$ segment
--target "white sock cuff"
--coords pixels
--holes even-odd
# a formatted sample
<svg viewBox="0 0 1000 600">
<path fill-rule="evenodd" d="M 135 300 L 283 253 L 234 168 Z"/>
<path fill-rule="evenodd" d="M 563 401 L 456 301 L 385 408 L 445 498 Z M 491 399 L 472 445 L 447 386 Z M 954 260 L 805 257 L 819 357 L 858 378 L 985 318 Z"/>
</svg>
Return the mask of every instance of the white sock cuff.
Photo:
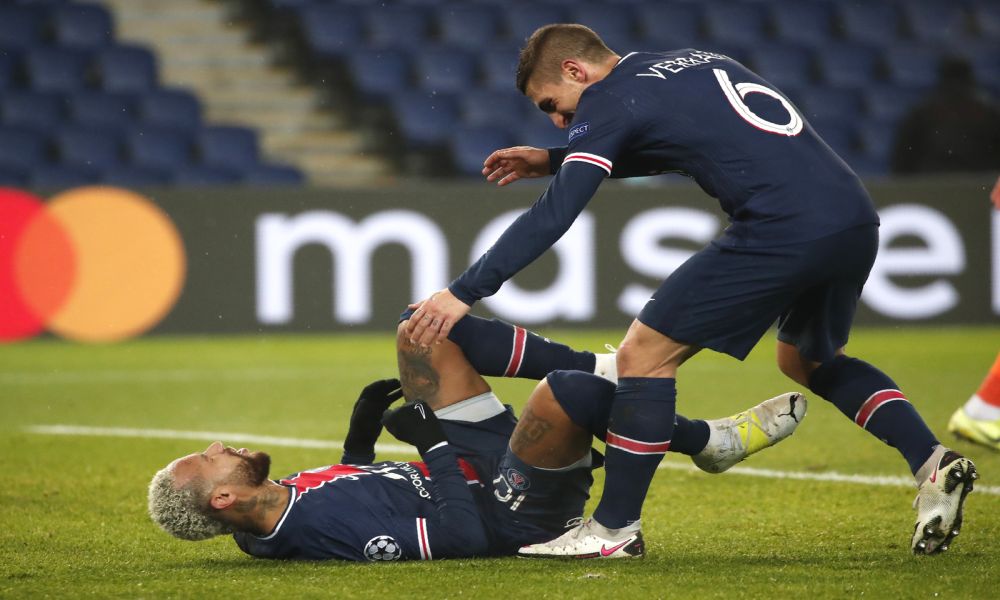
<svg viewBox="0 0 1000 600">
<path fill-rule="evenodd" d="M 586 454 L 582 458 L 567 466 L 558 468 L 552 468 L 532 467 L 541 471 L 554 472 L 566 472 L 574 469 L 591 467 L 593 463 L 592 453 L 589 449 Z"/>
<path fill-rule="evenodd" d="M 507 411 L 504 406 L 492 391 L 487 392 L 458 402 L 435 411 L 435 415 L 441 420 L 478 422 L 486 420 Z"/>
<path fill-rule="evenodd" d="M 964 406 L 964 411 L 971 419 L 980 420 L 992 421 L 1000 419 L 1000 407 L 995 406 L 988 403 L 977 394 L 973 394 Z"/>
</svg>

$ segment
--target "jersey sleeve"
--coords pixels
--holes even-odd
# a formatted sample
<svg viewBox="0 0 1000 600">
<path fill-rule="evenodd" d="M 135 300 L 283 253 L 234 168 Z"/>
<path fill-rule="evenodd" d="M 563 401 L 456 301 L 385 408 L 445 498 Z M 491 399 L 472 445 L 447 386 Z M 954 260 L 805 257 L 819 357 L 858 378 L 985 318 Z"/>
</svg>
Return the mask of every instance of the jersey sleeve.
<svg viewBox="0 0 1000 600">
<path fill-rule="evenodd" d="M 449 289 L 457 298 L 470 305 L 482 298 L 495 294 L 502 284 L 535 260 L 562 237 L 588 203 L 605 177 L 612 172 L 613 162 L 632 134 L 634 118 L 621 101 L 605 93 L 587 91 L 581 98 L 581 106 L 569 131 L 569 143 L 560 167 L 546 190 L 533 206 L 510 225 L 491 248 L 450 284 Z M 550 162 L 554 152 L 550 148 Z"/>
<path fill-rule="evenodd" d="M 437 508 L 437 518 L 418 519 L 418 543 L 422 559 L 477 556 L 486 554 L 488 550 L 488 538 L 468 482 L 459 467 L 457 456 L 449 445 L 442 444 L 424 453 L 423 458 L 430 473 L 434 490 L 433 499 Z"/>
</svg>

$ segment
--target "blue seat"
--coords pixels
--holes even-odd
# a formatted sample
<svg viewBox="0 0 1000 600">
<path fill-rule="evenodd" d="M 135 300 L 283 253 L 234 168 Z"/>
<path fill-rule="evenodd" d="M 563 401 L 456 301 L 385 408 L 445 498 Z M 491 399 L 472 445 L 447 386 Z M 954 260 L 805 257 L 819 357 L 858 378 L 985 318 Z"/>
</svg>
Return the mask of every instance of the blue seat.
<svg viewBox="0 0 1000 600">
<path fill-rule="evenodd" d="M 570 7 L 570 21 L 584 25 L 598 33 L 609 47 L 616 50 L 625 51 L 632 48 L 637 37 L 636 28 L 631 10 L 626 7 L 600 2 L 573 3 Z"/>
<path fill-rule="evenodd" d="M 101 178 L 104 183 L 130 188 L 137 187 L 164 186 L 170 183 L 171 177 L 168 172 L 158 169 L 128 165 L 116 165 L 104 169 L 101 174 Z"/>
<path fill-rule="evenodd" d="M 526 2 L 503 8 L 502 14 L 510 39 L 520 45 L 538 28 L 549 24 L 566 22 L 568 17 L 565 7 L 549 4 L 541 4 L 534 2 Z"/>
<path fill-rule="evenodd" d="M 300 26 L 307 44 L 314 55 L 323 58 L 338 57 L 361 45 L 365 36 L 364 24 L 358 9 L 330 4 L 317 4 L 313 3 L 302 7 L 298 12 Z"/>
<path fill-rule="evenodd" d="M 697 3 L 644 2 L 635 6 L 633 9 L 638 26 L 641 31 L 641 44 L 648 50 L 662 50 L 689 47 L 698 47 L 702 38 L 702 24 L 703 16 L 701 5 Z"/>
<path fill-rule="evenodd" d="M 839 155 L 843 158 L 857 154 L 857 142 L 854 134 L 853 121 L 844 119 L 819 118 L 813 119 L 810 123 L 822 139 Z"/>
<path fill-rule="evenodd" d="M 135 128 L 126 134 L 125 141 L 126 153 L 132 165 L 170 171 L 178 169 L 190 163 L 192 156 L 190 139 L 186 134 L 175 129 L 151 126 L 143 126 Z"/>
<path fill-rule="evenodd" d="M 307 182 L 301 170 L 291 166 L 275 164 L 257 164 L 243 171 L 242 176 L 242 183 L 249 185 L 270 186 L 303 185 Z"/>
<path fill-rule="evenodd" d="M 25 58 L 25 65 L 31 86 L 38 91 L 50 91 L 65 92 L 78 90 L 86 86 L 88 73 L 89 55 L 78 50 L 59 47 L 36 47 L 27 51 Z"/>
<path fill-rule="evenodd" d="M 57 153 L 61 163 L 69 165 L 82 166 L 103 169 L 119 164 L 122 156 L 120 139 L 105 129 L 89 127 L 69 127 L 63 129 L 56 134 L 55 140 Z"/>
<path fill-rule="evenodd" d="M 476 85 L 478 79 L 477 64 L 477 55 L 459 47 L 438 47 L 418 50 L 414 59 L 414 75 L 418 84 L 421 88 L 429 91 L 451 93 L 470 89 Z"/>
<path fill-rule="evenodd" d="M 925 96 L 925 90 L 901 87 L 892 85 L 872 86 L 864 91 L 864 101 L 868 116 L 880 120 L 895 122 L 919 102 Z"/>
<path fill-rule="evenodd" d="M 1000 86 L 1000 40 L 988 39 L 968 39 L 949 48 L 949 53 L 967 60 L 971 66 L 977 83 L 983 89 L 996 91 Z"/>
<path fill-rule="evenodd" d="M 858 124 L 856 131 L 862 149 L 865 155 L 884 162 L 888 164 L 892 151 L 898 123 L 891 121 L 876 119 L 865 119 Z"/>
<path fill-rule="evenodd" d="M 749 51 L 749 60 L 754 71 L 779 88 L 801 87 L 809 84 L 813 78 L 813 59 L 811 51 L 807 48 L 798 45 L 784 44 L 768 44 Z"/>
<path fill-rule="evenodd" d="M 37 165 L 30 171 L 29 183 L 32 187 L 43 188 L 69 188 L 99 183 L 101 180 L 100 171 L 89 167 L 76 165 L 55 164 Z"/>
<path fill-rule="evenodd" d="M 199 128 L 202 123 L 202 113 L 201 104 L 195 96 L 186 90 L 178 89 L 161 88 L 145 93 L 139 100 L 139 115 L 144 122 L 153 125 L 171 127 L 193 131 Z"/>
<path fill-rule="evenodd" d="M 557 147 L 567 146 L 568 131 L 554 126 L 547 115 L 539 111 L 534 111 L 538 114 L 530 114 L 514 133 L 515 137 L 514 144 L 519 145 L 526 145 L 540 148 Z"/>
<path fill-rule="evenodd" d="M 860 93 L 851 89 L 814 86 L 803 90 L 797 94 L 798 104 L 807 119 L 811 121 L 815 119 L 826 120 L 847 120 L 857 118 L 863 113 L 864 109 L 863 99 Z"/>
<path fill-rule="evenodd" d="M 824 46 L 817 49 L 816 58 L 819 71 L 826 84 L 832 87 L 844 87 L 857 88 L 867 86 L 878 80 L 880 76 L 880 69 L 881 53 L 869 46 L 853 43 L 844 43 Z"/>
<path fill-rule="evenodd" d="M 134 123 L 136 115 L 135 101 L 133 95 L 85 90 L 73 94 L 69 98 L 68 104 L 71 118 L 77 123 L 123 131 Z"/>
<path fill-rule="evenodd" d="M 204 165 L 192 165 L 179 168 L 173 173 L 172 181 L 175 185 L 184 186 L 213 186 L 234 185 L 240 183 L 241 177 L 239 172 L 228 168 Z"/>
<path fill-rule="evenodd" d="M 501 45 L 483 52 L 480 59 L 480 69 L 483 79 L 483 86 L 491 89 L 508 90 L 516 90 L 515 84 L 519 53 L 518 47 L 514 45 Z"/>
<path fill-rule="evenodd" d="M 431 95 L 423 92 L 411 91 L 395 95 L 392 100 L 392 108 L 402 137 L 410 148 L 422 148 L 442 145 L 459 122 L 457 103 L 453 96 L 441 94 Z"/>
<path fill-rule="evenodd" d="M 208 166 L 217 166 L 237 169 L 255 165 L 259 162 L 259 153 L 256 132 L 250 128 L 235 126 L 209 126 L 202 129 L 197 135 L 197 148 L 201 163 Z"/>
<path fill-rule="evenodd" d="M 11 90 L 0 96 L 0 111 L 5 125 L 31 129 L 46 134 L 60 127 L 64 120 L 65 110 L 65 100 L 61 95 L 49 92 L 38 92 L 23 90 Z"/>
<path fill-rule="evenodd" d="M 966 20 L 966 15 L 961 4 L 952 0 L 909 0 L 900 4 L 904 12 L 911 33 L 916 39 L 927 42 L 941 42 L 946 43 L 969 34 L 965 26 Z"/>
<path fill-rule="evenodd" d="M 46 22 L 46 13 L 36 7 L 6 4 L 0 6 L 0 48 L 19 49 L 25 49 L 41 44 L 43 39 Z"/>
<path fill-rule="evenodd" d="M 834 15 L 833 6 L 828 2 L 819 0 L 801 1 L 784 1 L 770 3 L 771 18 L 777 37 L 784 41 L 812 46 L 819 45 L 831 39 L 834 35 Z"/>
<path fill-rule="evenodd" d="M 710 36 L 713 40 L 728 44 L 741 45 L 752 45 L 766 39 L 766 15 L 762 6 L 757 3 L 740 3 L 724 2 L 705 5 L 705 25 Z"/>
<path fill-rule="evenodd" d="M 355 50 L 348 55 L 347 65 L 354 86 L 365 101 L 379 100 L 410 87 L 410 67 L 407 55 L 400 50 L 383 48 Z"/>
<path fill-rule="evenodd" d="M 11 170 L 3 168 L 0 168 L 0 186 L 19 187 L 26 185 L 28 180 L 27 174 L 20 171 Z"/>
<path fill-rule="evenodd" d="M 972 5 L 972 20 L 983 39 L 1000 39 L 1000 4 L 994 0 L 980 0 Z"/>
<path fill-rule="evenodd" d="M 0 168 L 16 171 L 27 171 L 39 164 L 47 162 L 49 158 L 49 150 L 45 136 L 37 132 L 21 128 L 3 127 L 0 130 Z"/>
<path fill-rule="evenodd" d="M 845 37 L 852 41 L 881 46 L 887 46 L 895 43 L 900 34 L 901 17 L 897 4 L 889 2 L 840 2 L 836 5 L 841 29 Z"/>
<path fill-rule="evenodd" d="M 370 43 L 377 46 L 391 46 L 405 48 L 417 48 L 426 44 L 429 38 L 429 13 L 420 7 L 395 4 L 386 5 L 380 4 L 373 4 L 364 11 L 364 21 L 368 31 Z"/>
<path fill-rule="evenodd" d="M 480 176 L 484 160 L 495 150 L 515 145 L 515 141 L 510 134 L 507 128 L 486 125 L 461 128 L 451 135 L 449 141 L 449 148 L 453 164 L 458 172 L 463 175 Z"/>
<path fill-rule="evenodd" d="M 508 89 L 500 90 L 481 88 L 464 92 L 459 98 L 459 110 L 462 122 L 467 126 L 500 126 L 513 127 L 522 121 L 526 112 L 533 109 L 531 102 L 511 85 Z"/>
<path fill-rule="evenodd" d="M 94 49 L 111 43 L 114 36 L 114 24 L 110 13 L 102 6 L 94 4 L 72 3 L 52 7 L 50 21 L 56 42 L 63 46 Z"/>
<path fill-rule="evenodd" d="M 937 82 L 940 54 L 936 48 L 921 44 L 907 44 L 894 46 L 885 50 L 883 59 L 890 82 L 906 87 L 931 87 Z"/>
<path fill-rule="evenodd" d="M 132 45 L 120 45 L 103 49 L 97 52 L 96 61 L 102 88 L 108 91 L 125 92 L 145 92 L 155 88 L 158 82 L 156 59 L 152 52 L 144 47 Z"/>
<path fill-rule="evenodd" d="M 500 18 L 498 6 L 490 4 L 466 4 L 450 3 L 440 6 L 437 10 L 437 24 L 442 42 L 464 47 L 482 49 L 488 48 L 499 37 L 500 27 Z"/>
<path fill-rule="evenodd" d="M 14 57 L 13 53 L 7 52 L 0 49 L 0 90 L 6 90 L 14 87 L 16 83 L 17 69 L 19 60 Z"/>
</svg>

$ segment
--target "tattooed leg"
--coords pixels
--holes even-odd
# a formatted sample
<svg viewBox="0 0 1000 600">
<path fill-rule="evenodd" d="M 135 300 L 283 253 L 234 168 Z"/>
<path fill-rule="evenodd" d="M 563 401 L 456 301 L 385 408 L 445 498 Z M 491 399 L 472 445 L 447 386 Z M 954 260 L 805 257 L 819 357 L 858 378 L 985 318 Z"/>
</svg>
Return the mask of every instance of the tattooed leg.
<svg viewBox="0 0 1000 600">
<path fill-rule="evenodd" d="M 446 340 L 429 348 L 424 348 L 411 344 L 405 333 L 405 321 L 400 323 L 397 332 L 397 356 L 399 375 L 404 396 L 408 402 L 424 401 L 435 411 L 466 399 L 488 392 L 490 388 L 483 378 L 474 370 L 459 347 L 452 342 Z"/>
<path fill-rule="evenodd" d="M 511 450 L 519 459 L 532 466 L 543 468 L 560 468 L 575 463 L 589 452 L 591 447 L 591 434 L 571 421 L 569 417 L 555 398 L 546 380 L 541 380 L 531 394 L 512 436 L 510 443 Z"/>
</svg>

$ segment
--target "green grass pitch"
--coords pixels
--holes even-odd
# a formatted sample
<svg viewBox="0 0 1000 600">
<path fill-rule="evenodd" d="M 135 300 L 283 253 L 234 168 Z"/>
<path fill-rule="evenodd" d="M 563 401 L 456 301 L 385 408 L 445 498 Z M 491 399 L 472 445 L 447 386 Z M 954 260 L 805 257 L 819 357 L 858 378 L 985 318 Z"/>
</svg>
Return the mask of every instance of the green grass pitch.
<svg viewBox="0 0 1000 600">
<path fill-rule="evenodd" d="M 151 338 L 110 346 L 85 346 L 45 340 L 0 347 L 0 597 L 212 597 L 217 595 L 362 598 L 725 598 L 989 598 L 1000 591 L 1000 454 L 952 439 L 945 433 L 948 416 L 977 388 L 1000 348 L 999 327 L 863 329 L 855 332 L 849 351 L 882 367 L 895 378 L 942 440 L 976 460 L 982 477 L 966 508 L 966 524 L 949 554 L 914 558 L 908 548 L 914 490 L 905 486 L 757 477 L 731 473 L 714 476 L 680 469 L 661 469 L 654 481 L 643 513 L 649 553 L 644 561 L 562 562 L 508 559 L 374 564 L 266 562 L 243 556 L 229 538 L 197 543 L 176 541 L 154 527 L 145 514 L 146 486 L 154 471 L 177 456 L 202 449 L 208 443 L 195 439 L 52 435 L 30 432 L 31 426 L 52 425 L 229 432 L 329 440 L 343 439 L 348 412 L 359 389 L 368 381 L 394 374 L 395 349 L 389 335 Z M 740 465 L 782 472 L 900 477 L 909 474 L 897 453 L 861 431 L 821 399 L 812 397 L 808 415 L 796 436 Z M 690 417 L 721 417 L 796 386 L 782 378 L 773 363 L 773 342 L 766 339 L 744 363 L 706 352 L 686 364 L 679 385 L 679 409 Z M 337 461 L 337 450 L 264 446 L 273 455 L 273 476 Z M 620 338 L 621 332 L 548 333 L 580 348 L 597 349 Z M 501 399 L 520 408 L 533 383 L 516 380 L 494 380 Z M 669 465 L 686 465 L 684 457 L 668 456 Z"/>
</svg>

